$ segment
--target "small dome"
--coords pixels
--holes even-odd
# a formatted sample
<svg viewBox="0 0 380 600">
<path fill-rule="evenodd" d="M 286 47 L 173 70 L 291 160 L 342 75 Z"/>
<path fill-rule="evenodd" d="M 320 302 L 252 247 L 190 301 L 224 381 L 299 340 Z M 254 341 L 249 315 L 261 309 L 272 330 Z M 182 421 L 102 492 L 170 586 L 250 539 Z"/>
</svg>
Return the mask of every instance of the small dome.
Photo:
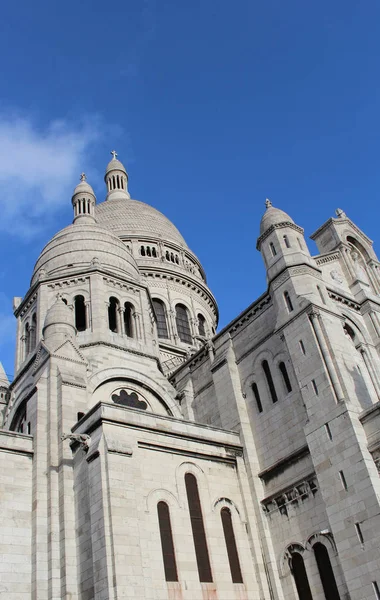
<svg viewBox="0 0 380 600">
<path fill-rule="evenodd" d="M 73 312 L 67 305 L 63 300 L 62 297 L 58 296 L 55 302 L 47 312 L 44 323 L 44 330 L 51 325 L 66 325 L 75 329 L 74 322 L 74 317 Z"/>
<path fill-rule="evenodd" d="M 73 195 L 74 196 L 79 193 L 87 193 L 92 194 L 95 198 L 95 194 L 92 187 L 91 186 L 86 180 L 84 173 L 82 173 L 80 183 L 76 186 L 74 190 Z"/>
<path fill-rule="evenodd" d="M 138 281 L 140 275 L 136 262 L 124 243 L 112 233 L 104 229 L 94 222 L 77 221 L 56 234 L 42 251 L 37 261 L 33 272 L 31 284 L 33 285 L 37 280 L 41 269 L 44 273 L 44 277 L 57 276 L 66 276 L 78 271 L 83 271 L 98 265 L 102 268 L 116 275 L 129 276 Z"/>
<path fill-rule="evenodd" d="M 108 174 L 108 173 L 114 170 L 119 170 L 123 172 L 127 175 L 127 172 L 124 166 L 116 157 L 116 153 L 115 152 L 114 156 L 108 164 L 106 168 L 105 174 L 105 178 Z"/>
<path fill-rule="evenodd" d="M 267 208 L 261 220 L 260 225 L 260 236 L 264 233 L 273 225 L 284 223 L 290 223 L 294 224 L 293 219 L 286 213 L 282 210 L 272 206 L 271 202 L 267 199 Z"/>
</svg>

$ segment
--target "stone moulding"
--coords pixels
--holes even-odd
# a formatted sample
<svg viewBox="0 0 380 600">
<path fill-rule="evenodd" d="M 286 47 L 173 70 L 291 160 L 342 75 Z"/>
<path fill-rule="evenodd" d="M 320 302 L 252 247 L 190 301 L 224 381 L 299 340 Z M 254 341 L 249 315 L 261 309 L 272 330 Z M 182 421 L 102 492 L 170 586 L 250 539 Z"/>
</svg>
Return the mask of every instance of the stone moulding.
<svg viewBox="0 0 380 600">
<path fill-rule="evenodd" d="M 268 515 L 278 511 L 282 515 L 288 516 L 288 506 L 290 505 L 297 506 L 299 502 L 302 502 L 313 495 L 313 498 L 318 490 L 318 485 L 316 475 L 313 473 L 292 485 L 286 487 L 282 490 L 262 500 L 261 504 L 264 512 Z"/>
<path fill-rule="evenodd" d="M 300 227 L 294 223 L 289 221 L 284 221 L 284 222 L 273 224 L 257 239 L 256 249 L 260 251 L 261 245 L 270 234 L 276 229 L 280 229 L 285 227 L 293 229 L 299 233 L 303 236 L 304 234 L 304 229 Z"/>
<path fill-rule="evenodd" d="M 305 445 L 286 456 L 282 458 L 271 466 L 258 473 L 258 476 L 262 479 L 264 483 L 268 483 L 271 479 L 284 471 L 289 467 L 303 458 L 309 455 L 310 453 L 308 446 Z"/>
<path fill-rule="evenodd" d="M 360 312 L 360 305 L 346 296 L 335 291 L 329 288 L 327 288 L 328 296 L 334 301 L 345 305 L 359 312 Z"/>
<path fill-rule="evenodd" d="M 322 265 L 330 262 L 334 262 L 338 260 L 340 260 L 341 256 L 339 252 L 331 252 L 333 253 L 329 253 L 315 257 L 312 257 L 315 261 L 317 265 Z"/>
</svg>

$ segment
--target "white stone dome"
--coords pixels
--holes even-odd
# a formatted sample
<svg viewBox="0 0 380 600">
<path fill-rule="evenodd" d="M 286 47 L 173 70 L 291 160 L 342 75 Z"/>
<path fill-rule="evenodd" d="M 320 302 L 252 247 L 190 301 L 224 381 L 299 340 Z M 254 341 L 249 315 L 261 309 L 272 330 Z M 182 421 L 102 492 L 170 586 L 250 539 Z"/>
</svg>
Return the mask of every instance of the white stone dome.
<svg viewBox="0 0 380 600">
<path fill-rule="evenodd" d="M 125 245 L 120 239 L 94 222 L 84 222 L 78 221 L 57 233 L 45 247 L 42 251 L 36 263 L 32 277 L 31 286 L 37 281 L 41 270 L 45 277 L 54 276 L 66 276 L 78 271 L 83 271 L 97 264 L 107 271 L 124 276 L 128 275 L 137 280 L 140 276 L 137 264 Z"/>
<path fill-rule="evenodd" d="M 97 222 L 105 228 L 112 231 L 118 236 L 145 236 L 155 238 L 159 238 L 164 241 L 173 242 L 187 249 L 187 245 L 183 237 L 173 223 L 159 211 L 153 207 L 143 202 L 125 198 L 102 202 L 95 207 L 95 214 Z"/>
<path fill-rule="evenodd" d="M 114 158 L 112 159 L 111 159 L 106 168 L 105 174 L 105 178 L 106 177 L 108 173 L 114 170 L 118 170 L 122 171 L 126 174 L 127 174 L 126 170 L 124 166 L 118 159 Z"/>
<path fill-rule="evenodd" d="M 269 204 L 261 220 L 260 225 L 260 236 L 268 230 L 272 225 L 276 225 L 282 223 L 290 223 L 294 224 L 293 219 L 286 213 L 282 210 L 275 207 Z"/>
</svg>

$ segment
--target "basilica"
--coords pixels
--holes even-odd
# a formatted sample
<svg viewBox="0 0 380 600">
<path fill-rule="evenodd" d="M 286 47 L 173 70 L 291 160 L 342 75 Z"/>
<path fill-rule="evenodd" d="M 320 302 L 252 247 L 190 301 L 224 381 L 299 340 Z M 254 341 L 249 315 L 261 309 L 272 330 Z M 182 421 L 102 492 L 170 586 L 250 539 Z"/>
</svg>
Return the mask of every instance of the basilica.
<svg viewBox="0 0 380 600">
<path fill-rule="evenodd" d="M 257 247 L 266 267 L 266 292 L 218 333 L 218 308 L 201 264 L 176 227 L 158 210 L 129 196 L 127 170 L 114 154 L 105 171 L 105 201 L 98 202 L 84 173 L 72 195 L 73 222 L 56 234 L 37 257 L 26 296 L 13 298 L 17 332 L 14 381 L 9 382 L 0 366 L 0 598 L 15 600 L 380 600 L 380 265 L 368 236 L 340 209 L 312 234 L 320 254 L 311 256 L 301 226 L 267 199 L 258 229 Z"/>
</svg>

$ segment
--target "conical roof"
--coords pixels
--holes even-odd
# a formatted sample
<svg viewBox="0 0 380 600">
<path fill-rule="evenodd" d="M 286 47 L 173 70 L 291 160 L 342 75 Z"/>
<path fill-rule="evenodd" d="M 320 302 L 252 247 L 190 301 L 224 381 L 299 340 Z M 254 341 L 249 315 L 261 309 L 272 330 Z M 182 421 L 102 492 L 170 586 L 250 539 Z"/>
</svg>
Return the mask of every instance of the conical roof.
<svg viewBox="0 0 380 600">
<path fill-rule="evenodd" d="M 280 209 L 273 206 L 270 200 L 267 200 L 266 203 L 267 208 L 261 220 L 260 225 L 260 236 L 268 230 L 271 226 L 276 225 L 282 223 L 290 223 L 294 224 L 293 220 L 287 213 Z"/>
</svg>

